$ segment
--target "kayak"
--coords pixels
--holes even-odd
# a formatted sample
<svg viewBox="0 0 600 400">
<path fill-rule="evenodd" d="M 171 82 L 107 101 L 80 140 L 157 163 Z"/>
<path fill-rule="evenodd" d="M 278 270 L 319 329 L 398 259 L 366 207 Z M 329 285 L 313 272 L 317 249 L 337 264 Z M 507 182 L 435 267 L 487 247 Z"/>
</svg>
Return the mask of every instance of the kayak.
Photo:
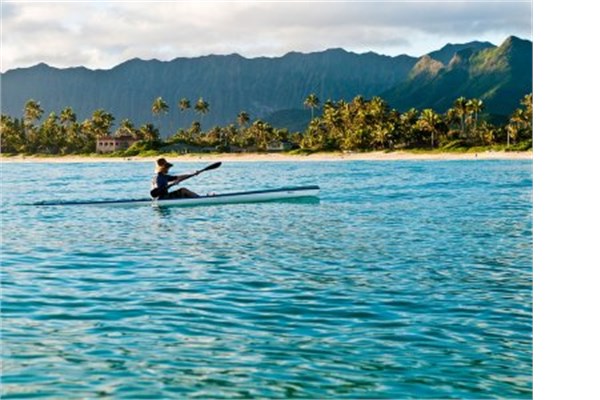
<svg viewBox="0 0 600 400">
<path fill-rule="evenodd" d="M 104 200 L 90 201 L 42 201 L 32 204 L 36 206 L 65 206 L 78 205 L 101 206 L 138 206 L 142 205 L 165 206 L 202 205 L 224 204 L 247 203 L 277 201 L 296 199 L 313 199 L 318 198 L 320 188 L 316 184 L 311 186 L 291 187 L 240 192 L 225 193 L 219 194 L 213 193 L 194 198 L 162 199 L 147 199 Z"/>
</svg>

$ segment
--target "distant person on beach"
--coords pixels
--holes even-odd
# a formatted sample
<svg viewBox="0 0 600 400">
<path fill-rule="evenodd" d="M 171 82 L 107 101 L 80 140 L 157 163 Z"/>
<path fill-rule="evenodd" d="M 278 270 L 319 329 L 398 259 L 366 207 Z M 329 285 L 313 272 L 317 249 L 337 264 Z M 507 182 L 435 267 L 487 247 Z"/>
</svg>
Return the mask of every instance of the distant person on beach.
<svg viewBox="0 0 600 400">
<path fill-rule="evenodd" d="M 169 187 L 177 184 L 183 180 L 189 178 L 198 174 L 200 172 L 182 175 L 168 175 L 169 170 L 173 165 L 165 160 L 164 158 L 159 158 L 156 162 L 156 167 L 155 171 L 156 173 L 152 180 L 152 189 L 151 193 L 152 197 L 162 199 L 185 198 L 196 198 L 200 196 L 186 188 L 181 188 L 169 193 Z"/>
</svg>

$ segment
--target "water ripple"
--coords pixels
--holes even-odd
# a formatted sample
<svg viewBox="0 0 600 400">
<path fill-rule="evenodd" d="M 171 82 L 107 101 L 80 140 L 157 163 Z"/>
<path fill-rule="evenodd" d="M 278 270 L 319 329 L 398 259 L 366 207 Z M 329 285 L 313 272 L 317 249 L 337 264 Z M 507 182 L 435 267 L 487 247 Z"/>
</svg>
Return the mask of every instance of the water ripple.
<svg viewBox="0 0 600 400">
<path fill-rule="evenodd" d="M 105 198 L 128 192 L 135 198 L 146 196 L 146 181 L 153 168 L 148 163 L 106 164 L 15 164 L 3 175 L 4 183 L 14 189 L 2 196 L 2 383 L 1 398 L 285 398 L 532 398 L 532 248 L 531 161 L 504 161 L 414 162 L 274 163 L 263 166 L 232 162 L 194 182 L 203 189 L 221 191 L 316 183 L 322 186 L 321 203 L 276 203 L 174 208 L 96 209 L 92 207 L 34 208 L 21 205 L 40 200 L 65 178 L 69 186 L 55 195 L 62 200 Z M 195 164 L 179 163 L 182 170 L 194 170 Z"/>
</svg>

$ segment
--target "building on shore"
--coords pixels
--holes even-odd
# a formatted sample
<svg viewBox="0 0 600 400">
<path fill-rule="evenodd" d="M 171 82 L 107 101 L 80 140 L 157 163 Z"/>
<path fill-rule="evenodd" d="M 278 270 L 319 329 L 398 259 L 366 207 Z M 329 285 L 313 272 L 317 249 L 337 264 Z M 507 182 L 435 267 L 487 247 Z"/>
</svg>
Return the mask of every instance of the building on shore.
<svg viewBox="0 0 600 400">
<path fill-rule="evenodd" d="M 136 140 L 131 136 L 123 136 L 115 137 L 109 136 L 105 136 L 97 139 L 96 146 L 96 153 L 109 153 L 114 152 L 120 150 L 125 150 L 129 148 Z"/>
<path fill-rule="evenodd" d="M 266 151 L 271 152 L 279 152 L 288 151 L 292 149 L 292 142 L 275 140 L 268 143 Z"/>
</svg>

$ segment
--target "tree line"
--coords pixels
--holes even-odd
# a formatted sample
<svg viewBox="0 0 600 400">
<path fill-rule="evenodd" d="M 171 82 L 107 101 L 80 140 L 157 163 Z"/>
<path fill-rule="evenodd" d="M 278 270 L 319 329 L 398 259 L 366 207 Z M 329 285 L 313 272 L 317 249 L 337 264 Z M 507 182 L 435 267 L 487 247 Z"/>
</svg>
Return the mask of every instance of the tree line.
<svg viewBox="0 0 600 400">
<path fill-rule="evenodd" d="M 128 119 L 121 120 L 115 130 L 115 117 L 103 109 L 95 110 L 89 118 L 79 121 L 72 107 L 67 107 L 58 114 L 51 112 L 43 119 L 44 111 L 39 102 L 32 100 L 26 102 L 22 117 L 16 118 L 2 114 L 0 124 L 0 144 L 2 153 L 53 154 L 83 154 L 95 152 L 97 138 L 130 136 L 138 141 L 126 153 L 133 155 L 149 150 L 159 150 L 166 145 L 180 143 L 220 152 L 237 151 L 266 151 L 270 143 L 288 142 L 291 148 L 303 151 L 356 151 L 422 149 L 444 149 L 502 145 L 511 148 L 524 150 L 532 148 L 533 94 L 526 95 L 504 124 L 496 125 L 487 120 L 484 102 L 480 99 L 457 98 L 445 113 L 438 113 L 431 109 L 418 110 L 414 108 L 401 112 L 391 109 L 381 97 L 366 99 L 359 95 L 351 101 L 326 101 L 322 106 L 316 94 L 310 94 L 302 104 L 311 111 L 311 119 L 304 132 L 290 132 L 286 129 L 276 128 L 261 119 L 252 120 L 248 112 L 241 111 L 234 122 L 224 127 L 216 126 L 206 131 L 202 130 L 202 117 L 211 110 L 209 103 L 200 97 L 194 104 L 184 97 L 177 104 L 180 113 L 195 111 L 198 117 L 190 126 L 178 129 L 162 140 L 159 129 L 154 123 L 145 123 L 137 127 Z M 151 103 L 151 110 L 158 122 L 171 108 L 161 96 Z"/>
</svg>

